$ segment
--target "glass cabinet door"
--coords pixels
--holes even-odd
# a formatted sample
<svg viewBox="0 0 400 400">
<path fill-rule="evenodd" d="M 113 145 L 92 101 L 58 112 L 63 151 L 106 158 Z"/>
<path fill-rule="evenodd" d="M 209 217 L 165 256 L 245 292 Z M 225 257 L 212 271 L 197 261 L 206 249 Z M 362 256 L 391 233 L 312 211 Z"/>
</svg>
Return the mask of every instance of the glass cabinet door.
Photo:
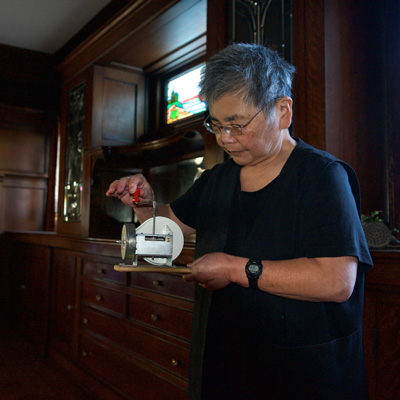
<svg viewBox="0 0 400 400">
<path fill-rule="evenodd" d="M 83 160 L 84 144 L 83 146 L 84 134 L 85 100 L 84 96 L 85 92 L 85 83 L 83 83 L 69 91 L 68 99 L 68 110 L 66 136 L 65 159 L 63 217 L 63 222 L 79 222 L 81 219 L 82 201 Z"/>
</svg>

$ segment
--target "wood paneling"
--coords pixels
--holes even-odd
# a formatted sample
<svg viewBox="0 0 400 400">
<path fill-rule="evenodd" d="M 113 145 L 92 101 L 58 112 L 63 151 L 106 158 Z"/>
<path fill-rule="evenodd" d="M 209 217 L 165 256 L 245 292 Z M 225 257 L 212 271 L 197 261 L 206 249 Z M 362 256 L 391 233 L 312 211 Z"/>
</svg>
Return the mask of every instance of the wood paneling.
<svg viewBox="0 0 400 400">
<path fill-rule="evenodd" d="M 37 52 L 8 46 L 0 44 L 0 57 L 1 61 L 0 66 L 0 103 L 40 110 L 45 110 L 53 114 L 58 113 L 60 90 L 60 78 L 55 66 L 55 58 L 51 55 Z"/>
<path fill-rule="evenodd" d="M 64 79 L 68 80 L 95 63 L 102 65 L 106 65 L 112 62 L 142 69 L 151 68 L 152 64 L 159 62 L 173 52 L 188 44 L 197 40 L 205 34 L 206 26 L 206 14 L 207 0 L 164 1 L 160 0 L 141 0 L 132 2 L 115 17 L 68 55 L 59 65 L 59 69 L 63 72 Z M 203 46 L 199 43 L 196 47 Z M 198 51 L 194 51 L 199 57 Z M 200 51 L 205 51 L 204 47 Z"/>
<path fill-rule="evenodd" d="M 182 62 L 181 57 L 176 55 L 177 50 L 184 48 L 190 43 L 194 42 L 193 51 L 199 47 L 203 47 L 205 53 L 206 35 L 206 30 L 207 0 L 186 0 L 178 2 L 171 8 L 165 8 L 165 0 L 156 14 L 153 12 L 144 26 L 142 17 L 138 15 L 139 20 L 136 24 L 135 30 L 131 31 L 125 41 L 107 55 L 99 60 L 100 64 L 115 62 L 140 68 L 147 72 L 153 71 L 160 68 L 164 64 L 169 64 L 172 62 Z M 174 54 L 173 58 L 168 60 L 169 55 Z"/>
<path fill-rule="evenodd" d="M 2 221 L 1 224 L 3 231 L 17 231 L 21 230 L 38 231 L 44 230 L 45 211 L 47 195 L 47 182 L 46 178 L 42 178 L 14 176 L 5 176 L 0 184 L 0 194 L 1 198 L 0 203 L 0 217 Z"/>
<path fill-rule="evenodd" d="M 317 148 L 325 150 L 348 163 L 355 169 L 360 182 L 362 197 L 362 211 L 365 213 L 386 208 L 385 170 L 386 134 L 385 117 L 384 44 L 383 17 L 384 3 L 368 0 L 361 5 L 358 1 L 341 2 L 336 0 L 326 0 L 322 2 L 310 2 L 302 0 L 293 2 L 293 59 L 297 70 L 294 81 L 294 112 L 293 133 Z"/>
<path fill-rule="evenodd" d="M 387 154 L 386 174 L 385 179 L 388 196 L 387 200 L 388 214 L 391 222 L 393 226 L 400 228 L 400 176 L 399 172 L 400 160 L 400 134 L 399 130 L 400 122 L 400 77 L 398 70 L 400 63 L 400 48 L 398 39 L 400 36 L 400 2 L 384 2 L 391 5 L 384 8 L 384 35 L 386 47 L 385 48 L 385 68 L 386 80 L 384 83 L 387 98 L 386 105 L 386 124 L 388 133 L 386 142 Z"/>
<path fill-rule="evenodd" d="M 332 154 L 347 162 L 355 169 L 360 181 L 362 197 L 362 204 L 364 213 L 383 209 L 385 204 L 384 193 L 384 162 L 386 129 L 384 125 L 385 106 L 383 49 L 382 2 L 368 1 L 361 4 L 355 1 L 343 2 L 332 0 L 325 0 L 325 9 L 326 103 L 326 149 Z"/>
<path fill-rule="evenodd" d="M 367 273 L 366 282 L 364 317 L 364 346 L 365 350 L 369 393 L 371 400 L 388 400 L 400 398 L 400 322 L 399 318 L 400 312 L 400 253 L 395 251 L 386 252 L 373 252 L 374 268 Z"/>
<path fill-rule="evenodd" d="M 106 146 L 129 145 L 133 145 L 144 132 L 145 100 L 146 96 L 145 91 L 145 78 L 143 74 L 137 72 L 115 68 L 110 68 L 94 66 L 93 77 L 93 86 L 92 107 L 93 113 L 91 135 L 91 147 Z"/>
<path fill-rule="evenodd" d="M 18 248 L 7 249 L 10 253 L 9 264 L 5 266 L 10 272 L 11 277 L 12 309 L 12 318 L 16 323 L 21 333 L 37 346 L 38 351 L 43 354 L 45 353 L 48 341 L 48 312 L 50 301 L 50 266 L 51 260 L 50 249 L 46 246 L 37 246 L 19 243 Z M 11 298 L 6 300 L 10 302 Z"/>
<path fill-rule="evenodd" d="M 16 172 L 25 172 L 31 174 L 43 174 L 47 173 L 47 138 L 45 132 L 38 132 L 31 128 L 24 129 L 11 129 L 1 128 L 2 140 L 0 150 L 0 170 Z"/>
<path fill-rule="evenodd" d="M 48 143 L 53 132 L 54 125 L 54 119 L 49 119 L 48 114 L 39 110 L 21 108 L 3 104 L 0 104 L 0 131 L 1 135 L 0 158 L 0 171 L 23 173 L 30 175 L 41 174 L 47 174 L 48 170 Z"/>
<path fill-rule="evenodd" d="M 55 213 L 54 204 L 55 164 L 55 157 L 51 158 L 51 165 L 49 155 L 51 147 L 55 151 L 56 137 L 55 118 L 40 110 L 35 110 L 0 104 L 0 135 L 1 139 L 0 152 L 0 225 L 1 233 L 5 230 L 31 230 L 36 231 L 54 228 L 54 217 Z"/>
<path fill-rule="evenodd" d="M 325 82 L 324 25 L 324 4 L 320 1 L 313 2 L 304 0 L 293 1 L 293 63 L 297 70 L 294 78 L 293 91 L 294 102 L 293 107 L 293 135 L 301 138 L 308 143 L 320 149 L 326 149 L 325 136 Z"/>
<path fill-rule="evenodd" d="M 66 358 L 72 360 L 76 358 L 76 352 L 77 322 L 76 313 L 79 303 L 77 299 L 79 287 L 76 286 L 78 266 L 75 253 L 56 248 L 53 252 L 52 279 L 52 292 L 50 338 L 50 344 Z"/>
<path fill-rule="evenodd" d="M 207 4 L 207 57 L 211 57 L 224 48 L 229 43 L 229 16 L 230 0 L 221 0 L 219 1 L 208 1 Z"/>
</svg>

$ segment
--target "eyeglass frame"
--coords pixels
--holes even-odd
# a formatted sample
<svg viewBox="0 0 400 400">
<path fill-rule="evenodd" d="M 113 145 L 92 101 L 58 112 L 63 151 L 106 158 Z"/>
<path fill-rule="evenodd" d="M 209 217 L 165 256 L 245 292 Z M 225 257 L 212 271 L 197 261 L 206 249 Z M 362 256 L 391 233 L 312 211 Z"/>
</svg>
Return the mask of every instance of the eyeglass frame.
<svg viewBox="0 0 400 400">
<path fill-rule="evenodd" d="M 222 129 L 229 135 L 233 136 L 234 137 L 240 135 L 244 133 L 244 128 L 250 124 L 268 105 L 269 104 L 266 104 L 258 111 L 257 112 L 250 120 L 243 124 L 231 124 L 221 125 L 210 123 L 212 122 L 206 122 L 210 119 L 211 115 L 208 115 L 206 118 L 203 122 L 204 127 L 210 132 L 214 134 L 215 135 L 220 134 L 222 133 Z M 241 133 L 233 134 L 229 127 L 237 128 L 240 129 Z M 219 131 L 217 132 L 213 131 L 213 126 L 217 127 Z M 227 129 L 228 126 L 228 131 Z"/>
</svg>

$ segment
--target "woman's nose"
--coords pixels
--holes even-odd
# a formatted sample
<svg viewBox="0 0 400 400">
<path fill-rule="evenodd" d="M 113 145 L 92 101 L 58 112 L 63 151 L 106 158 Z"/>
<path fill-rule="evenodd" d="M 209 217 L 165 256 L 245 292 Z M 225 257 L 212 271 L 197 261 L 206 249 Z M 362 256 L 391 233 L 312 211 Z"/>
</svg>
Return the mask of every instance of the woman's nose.
<svg viewBox="0 0 400 400">
<path fill-rule="evenodd" d="M 224 128 L 222 128 L 221 131 L 221 141 L 223 144 L 227 143 L 231 143 L 236 141 L 236 138 L 232 135 L 226 132 Z"/>
</svg>

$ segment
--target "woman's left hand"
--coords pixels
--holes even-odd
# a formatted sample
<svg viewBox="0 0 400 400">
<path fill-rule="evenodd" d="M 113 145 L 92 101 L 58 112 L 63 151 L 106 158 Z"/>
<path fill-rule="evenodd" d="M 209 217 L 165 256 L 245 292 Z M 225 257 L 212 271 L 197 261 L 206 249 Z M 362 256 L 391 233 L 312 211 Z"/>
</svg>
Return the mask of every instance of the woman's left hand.
<svg viewBox="0 0 400 400">
<path fill-rule="evenodd" d="M 223 253 L 209 253 L 197 259 L 192 263 L 187 265 L 192 269 L 192 273 L 183 276 L 183 279 L 187 282 L 197 282 L 203 287 L 210 290 L 216 290 L 221 289 L 231 283 L 231 276 L 230 272 L 233 267 L 233 261 L 236 257 Z"/>
</svg>

